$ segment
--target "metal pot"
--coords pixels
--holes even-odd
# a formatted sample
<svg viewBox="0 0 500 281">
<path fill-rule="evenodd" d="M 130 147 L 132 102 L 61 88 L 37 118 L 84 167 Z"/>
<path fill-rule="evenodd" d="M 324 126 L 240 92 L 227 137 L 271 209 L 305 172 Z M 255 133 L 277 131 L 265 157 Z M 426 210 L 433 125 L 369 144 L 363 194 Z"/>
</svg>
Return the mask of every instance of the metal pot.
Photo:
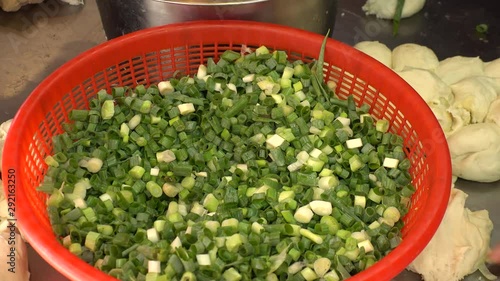
<svg viewBox="0 0 500 281">
<path fill-rule="evenodd" d="M 171 23 L 198 20 L 218 20 L 223 19 L 259 21 L 286 25 L 322 34 L 326 34 L 329 28 L 333 32 L 337 5 L 337 0 L 96 0 L 106 36 L 110 39 L 135 31 L 142 29 Z"/>
</svg>

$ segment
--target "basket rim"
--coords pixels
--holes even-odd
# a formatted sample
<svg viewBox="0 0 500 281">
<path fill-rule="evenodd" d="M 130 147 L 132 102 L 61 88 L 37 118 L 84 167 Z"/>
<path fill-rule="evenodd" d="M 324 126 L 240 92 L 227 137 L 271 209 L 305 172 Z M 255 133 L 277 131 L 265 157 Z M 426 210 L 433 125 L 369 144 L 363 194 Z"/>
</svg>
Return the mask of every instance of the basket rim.
<svg viewBox="0 0 500 281">
<path fill-rule="evenodd" d="M 369 277 L 377 276 L 390 279 L 400 273 L 425 247 L 431 239 L 440 224 L 446 210 L 451 188 L 451 161 L 447 141 L 437 144 L 441 149 L 434 149 L 433 153 L 427 157 L 436 164 L 436 172 L 431 180 L 432 186 L 440 186 L 440 188 L 431 188 L 424 206 L 419 216 L 424 219 L 418 221 L 418 227 L 409 232 L 398 247 L 368 269 L 357 274 L 348 280 L 365 280 Z M 271 29 L 288 33 L 292 32 L 297 37 L 307 37 L 321 45 L 322 35 L 294 28 L 274 24 L 249 21 L 233 20 L 211 20 L 209 21 L 195 21 L 184 23 L 178 23 L 144 29 L 107 41 L 84 52 L 65 63 L 42 81 L 27 98 L 15 115 L 10 128 L 22 128 L 29 124 L 29 118 L 22 116 L 33 109 L 43 98 L 43 93 L 55 86 L 60 78 L 64 73 L 72 71 L 78 65 L 91 63 L 93 54 L 105 52 L 126 44 L 139 41 L 146 37 L 160 34 L 164 36 L 173 30 L 181 29 L 186 32 L 194 31 L 200 28 L 228 28 L 237 27 L 243 29 L 262 30 Z M 26 195 L 22 189 L 16 193 L 17 208 L 16 212 L 19 228 L 25 239 L 30 244 L 40 256 L 63 275 L 73 280 L 77 276 L 87 278 L 97 278 L 101 280 L 117 280 L 81 260 L 67 250 L 54 238 L 53 234 L 37 231 L 38 222 L 32 214 L 33 210 Z M 421 116 L 428 116 L 420 121 L 430 128 L 440 128 L 437 120 L 432 113 L 431 108 L 421 106 L 424 102 L 414 89 L 394 72 L 379 62 L 365 54 L 341 42 L 329 38 L 327 48 L 332 48 L 332 45 L 345 51 L 356 53 L 357 60 L 361 61 L 374 71 L 378 77 L 389 77 L 395 88 L 415 93 L 411 95 L 404 95 L 408 102 L 422 107 Z M 8 168 L 18 168 L 23 156 L 4 153 L 3 160 L 4 189 L 7 191 L 6 177 Z M 19 130 L 10 130 L 5 141 L 5 151 L 18 151 L 17 145 L 20 141 L 22 136 Z M 440 130 L 436 132 L 436 138 L 446 140 L 443 132 Z"/>
</svg>

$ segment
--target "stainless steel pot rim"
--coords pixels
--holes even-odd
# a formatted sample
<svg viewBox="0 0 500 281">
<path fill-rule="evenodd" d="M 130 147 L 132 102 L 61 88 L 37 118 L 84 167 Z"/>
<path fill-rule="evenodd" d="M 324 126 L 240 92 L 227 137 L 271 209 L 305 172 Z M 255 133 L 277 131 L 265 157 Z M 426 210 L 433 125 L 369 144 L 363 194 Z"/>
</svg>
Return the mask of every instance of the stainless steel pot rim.
<svg viewBox="0 0 500 281">
<path fill-rule="evenodd" d="M 268 2 L 270 0 L 153 0 L 153 1 L 172 4 L 200 6 L 212 6 L 233 5 L 239 5 L 252 4 L 264 2 Z"/>
</svg>

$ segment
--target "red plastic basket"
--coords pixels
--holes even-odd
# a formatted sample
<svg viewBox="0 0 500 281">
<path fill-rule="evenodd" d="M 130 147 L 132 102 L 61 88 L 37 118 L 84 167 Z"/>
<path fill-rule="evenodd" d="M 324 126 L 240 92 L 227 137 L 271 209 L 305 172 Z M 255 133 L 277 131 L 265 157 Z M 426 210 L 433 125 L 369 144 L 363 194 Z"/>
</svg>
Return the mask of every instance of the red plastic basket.
<svg viewBox="0 0 500 281">
<path fill-rule="evenodd" d="M 68 112 L 75 108 L 87 108 L 89 100 L 102 88 L 109 89 L 115 85 L 153 84 L 171 77 L 175 71 L 192 74 L 210 57 L 218 58 L 221 53 L 229 49 L 239 51 L 242 46 L 257 47 L 261 45 L 287 51 L 291 60 L 300 59 L 310 61 L 317 57 L 323 36 L 287 27 L 261 23 L 238 21 L 205 21 L 170 25 L 140 31 L 112 40 L 83 53 L 61 67 L 41 83 L 26 100 L 15 117 L 6 141 L 3 163 L 4 184 L 8 174 L 15 170 L 16 184 L 16 215 L 20 229 L 28 242 L 47 262 L 64 275 L 73 280 L 115 280 L 72 254 L 59 243 L 52 231 L 46 209 L 46 195 L 35 190 L 42 180 L 47 167 L 43 159 L 52 152 L 52 136 L 62 132 L 61 123 L 68 121 Z M 342 43 L 330 39 L 327 45 L 325 59 L 326 79 L 337 81 L 337 93 L 342 99 L 353 93 L 358 104 L 365 103 L 370 104 L 373 117 L 387 119 L 391 122 L 390 131 L 402 135 L 412 164 L 411 173 L 417 190 L 412 198 L 410 211 L 404 218 L 403 241 L 395 250 L 368 269 L 354 276 L 349 280 L 389 280 L 402 271 L 427 245 L 440 223 L 446 209 L 451 185 L 451 164 L 446 140 L 434 115 L 417 93 L 395 73 L 373 59 Z"/>
</svg>

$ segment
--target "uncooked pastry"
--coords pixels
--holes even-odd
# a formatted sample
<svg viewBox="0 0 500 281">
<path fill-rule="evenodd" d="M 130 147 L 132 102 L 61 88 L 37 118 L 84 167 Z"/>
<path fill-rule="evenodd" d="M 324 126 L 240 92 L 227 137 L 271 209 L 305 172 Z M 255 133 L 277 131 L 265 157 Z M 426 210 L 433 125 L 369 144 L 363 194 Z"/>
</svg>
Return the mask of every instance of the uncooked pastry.
<svg viewBox="0 0 500 281">
<path fill-rule="evenodd" d="M 433 70 L 438 67 L 439 61 L 437 57 L 433 51 L 427 47 L 420 45 L 411 43 L 407 43 L 398 46 L 393 49 L 392 56 L 392 68 L 396 71 L 401 71 L 405 69 L 405 67 L 409 67 Z"/>
<path fill-rule="evenodd" d="M 392 67 L 392 51 L 384 44 L 377 41 L 363 41 L 358 43 L 353 47 L 377 60 L 386 66 L 390 68 Z"/>
<path fill-rule="evenodd" d="M 397 4 L 397 0 L 368 0 L 362 8 L 363 12 L 364 10 L 367 15 L 374 15 L 378 18 L 385 19 L 393 19 L 395 12 Z M 426 0 L 406 0 L 402 12 L 401 18 L 406 18 L 411 16 L 415 14 L 421 10 L 424 6 Z"/>
</svg>

